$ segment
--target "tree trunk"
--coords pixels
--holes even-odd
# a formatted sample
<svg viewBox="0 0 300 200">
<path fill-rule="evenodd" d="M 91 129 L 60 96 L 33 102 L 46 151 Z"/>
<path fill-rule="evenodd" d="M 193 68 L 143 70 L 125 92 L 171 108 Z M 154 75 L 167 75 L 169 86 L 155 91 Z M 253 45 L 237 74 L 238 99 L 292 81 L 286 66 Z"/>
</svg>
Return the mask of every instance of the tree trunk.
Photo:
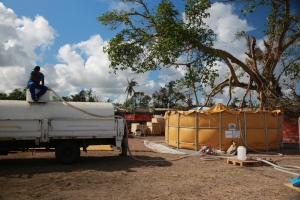
<svg viewBox="0 0 300 200">
<path fill-rule="evenodd" d="M 198 99 L 195 88 L 193 90 L 195 97 L 196 101 L 196 105 L 199 106 L 199 102 Z"/>
<path fill-rule="evenodd" d="M 260 106 L 260 110 L 266 110 L 266 98 L 265 91 L 261 89 L 259 93 Z"/>
</svg>

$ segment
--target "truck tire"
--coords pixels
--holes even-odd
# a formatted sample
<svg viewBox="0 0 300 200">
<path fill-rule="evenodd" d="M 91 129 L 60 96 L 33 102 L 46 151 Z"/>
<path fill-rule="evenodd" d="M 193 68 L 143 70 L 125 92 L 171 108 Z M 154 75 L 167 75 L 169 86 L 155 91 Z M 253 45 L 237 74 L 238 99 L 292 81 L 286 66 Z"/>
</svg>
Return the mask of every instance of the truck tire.
<svg viewBox="0 0 300 200">
<path fill-rule="evenodd" d="M 65 141 L 67 142 L 63 142 L 58 145 L 55 150 L 55 155 L 58 161 L 63 164 L 70 164 L 76 162 L 76 161 L 80 155 L 80 149 L 77 143 L 76 143 L 72 141 Z"/>
</svg>

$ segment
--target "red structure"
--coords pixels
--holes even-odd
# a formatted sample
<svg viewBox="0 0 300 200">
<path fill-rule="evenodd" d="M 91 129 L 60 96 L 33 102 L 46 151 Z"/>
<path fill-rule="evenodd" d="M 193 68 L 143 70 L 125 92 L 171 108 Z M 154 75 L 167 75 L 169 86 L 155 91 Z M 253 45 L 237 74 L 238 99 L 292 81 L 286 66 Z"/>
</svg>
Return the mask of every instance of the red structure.
<svg viewBox="0 0 300 200">
<path fill-rule="evenodd" d="M 124 114 L 124 116 L 125 120 L 130 121 L 151 121 L 151 120 L 153 116 L 148 114 Z"/>
<path fill-rule="evenodd" d="M 299 134 L 298 119 L 284 119 L 283 124 L 283 143 L 299 143 Z"/>
</svg>

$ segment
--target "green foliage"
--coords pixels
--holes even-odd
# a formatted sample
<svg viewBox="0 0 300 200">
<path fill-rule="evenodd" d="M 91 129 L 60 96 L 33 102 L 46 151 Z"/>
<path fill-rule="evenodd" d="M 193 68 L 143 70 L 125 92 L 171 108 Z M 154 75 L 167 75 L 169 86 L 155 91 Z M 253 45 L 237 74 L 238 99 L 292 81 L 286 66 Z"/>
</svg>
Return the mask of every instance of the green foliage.
<svg viewBox="0 0 300 200">
<path fill-rule="evenodd" d="M 125 107 L 128 112 L 135 112 L 136 108 L 136 105 L 135 98 L 129 98 L 131 99 L 127 99 L 124 103 L 123 106 Z"/>
<path fill-rule="evenodd" d="M 86 102 L 87 100 L 86 95 L 86 91 L 85 90 L 81 90 L 78 94 L 72 95 L 71 96 L 72 101 L 71 99 L 71 101 L 78 102 Z"/>
<path fill-rule="evenodd" d="M 95 102 L 96 101 L 94 96 L 93 98 L 92 90 L 91 89 L 87 91 L 86 92 L 86 96 L 87 102 Z"/>
<path fill-rule="evenodd" d="M 62 96 L 62 99 L 65 101 L 72 101 L 72 99 L 70 97 L 66 96 Z"/>
<path fill-rule="evenodd" d="M 25 87 L 22 91 L 21 88 L 16 88 L 18 89 L 15 89 L 10 93 L 8 95 L 4 93 L 0 93 L 0 100 L 26 100 L 26 89 Z"/>
<path fill-rule="evenodd" d="M 172 2 L 166 0 L 162 0 L 158 5 L 156 10 L 150 11 L 142 1 L 136 0 L 129 1 L 138 6 L 130 11 L 122 11 L 120 12 L 114 11 L 101 15 L 98 19 L 103 25 L 107 26 L 112 30 L 116 29 L 121 24 L 126 26 L 114 38 L 110 40 L 108 45 L 103 49 L 108 55 L 111 62 L 110 66 L 115 72 L 119 69 L 124 70 L 128 68 L 137 73 L 142 73 L 148 71 L 159 69 L 162 67 L 168 67 L 171 65 L 177 65 L 178 58 L 194 49 L 193 54 L 193 60 L 199 59 L 199 52 L 194 44 L 200 42 L 211 47 L 214 36 L 213 32 L 206 27 L 203 20 L 209 14 L 205 11 L 210 5 L 209 0 L 188 1 L 186 5 L 186 19 L 182 18 L 181 13 L 176 10 Z M 195 13 L 199 13 L 197 17 L 194 16 Z M 143 11 L 138 11 L 143 8 Z"/>
<path fill-rule="evenodd" d="M 7 94 L 3 93 L 0 93 L 0 100 L 7 100 Z"/>
<path fill-rule="evenodd" d="M 241 9 L 241 11 L 244 16 L 248 14 L 249 13 L 253 13 L 255 9 L 261 6 L 265 5 L 269 5 L 273 0 L 241 0 L 241 2 L 246 2 L 247 4 L 247 6 L 245 8 Z"/>
<path fill-rule="evenodd" d="M 96 102 L 97 100 L 96 95 L 93 95 L 91 88 L 90 90 L 82 90 L 77 94 L 72 95 L 68 96 L 64 96 L 61 98 L 65 101 L 76 102 Z"/>
<path fill-rule="evenodd" d="M 178 84 L 179 89 L 188 90 L 192 91 L 194 94 L 196 101 L 196 105 L 199 106 L 199 100 L 198 102 L 197 92 L 202 90 L 204 86 L 205 87 L 208 86 L 213 87 L 215 78 L 219 76 L 216 69 L 215 71 L 211 66 L 209 66 L 205 67 L 203 62 L 200 62 L 204 59 L 199 59 L 199 60 L 191 65 L 188 64 L 186 68 L 186 72 L 183 77 L 180 78 L 176 81 Z"/>
<path fill-rule="evenodd" d="M 134 92 L 133 96 L 129 99 L 126 100 L 123 105 L 127 108 L 127 110 L 133 111 L 137 108 L 149 108 L 150 106 L 151 97 L 149 95 L 145 95 L 144 92 Z"/>
<path fill-rule="evenodd" d="M 287 68 L 284 73 L 285 73 L 285 77 L 286 76 L 291 80 L 300 80 L 300 64 L 299 62 L 297 63 L 291 63 Z M 298 56 L 299 61 L 300 60 L 300 56 Z"/>
<path fill-rule="evenodd" d="M 243 105 L 240 107 L 239 105 L 241 101 L 241 100 L 236 97 L 234 97 L 230 104 L 229 103 L 228 108 L 232 109 L 245 108 L 248 106 L 246 101 L 243 101 Z"/>
<path fill-rule="evenodd" d="M 62 101 L 58 98 L 60 97 L 54 96 L 52 96 L 51 99 L 51 101 L 56 102 Z"/>
<path fill-rule="evenodd" d="M 139 106 L 137 107 L 139 107 L 141 100 L 144 95 L 144 92 L 134 92 L 134 94 L 132 98 L 136 99 L 135 100 L 135 104 Z"/>
<path fill-rule="evenodd" d="M 139 106 L 142 108 L 150 108 L 151 107 L 150 103 L 152 98 L 148 95 L 144 95 L 140 100 Z"/>
</svg>

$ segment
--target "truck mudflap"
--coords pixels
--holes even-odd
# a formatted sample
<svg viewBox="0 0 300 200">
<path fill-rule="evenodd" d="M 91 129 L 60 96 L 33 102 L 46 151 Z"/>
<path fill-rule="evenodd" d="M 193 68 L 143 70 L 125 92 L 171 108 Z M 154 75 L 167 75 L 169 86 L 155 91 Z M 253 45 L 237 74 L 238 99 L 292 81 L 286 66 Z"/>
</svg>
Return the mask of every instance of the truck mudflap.
<svg viewBox="0 0 300 200">
<path fill-rule="evenodd" d="M 126 138 L 123 138 L 122 141 L 116 141 L 116 146 L 112 146 L 112 149 L 115 151 L 120 151 L 122 152 L 118 155 L 123 156 L 127 156 L 127 147 Z"/>
</svg>

